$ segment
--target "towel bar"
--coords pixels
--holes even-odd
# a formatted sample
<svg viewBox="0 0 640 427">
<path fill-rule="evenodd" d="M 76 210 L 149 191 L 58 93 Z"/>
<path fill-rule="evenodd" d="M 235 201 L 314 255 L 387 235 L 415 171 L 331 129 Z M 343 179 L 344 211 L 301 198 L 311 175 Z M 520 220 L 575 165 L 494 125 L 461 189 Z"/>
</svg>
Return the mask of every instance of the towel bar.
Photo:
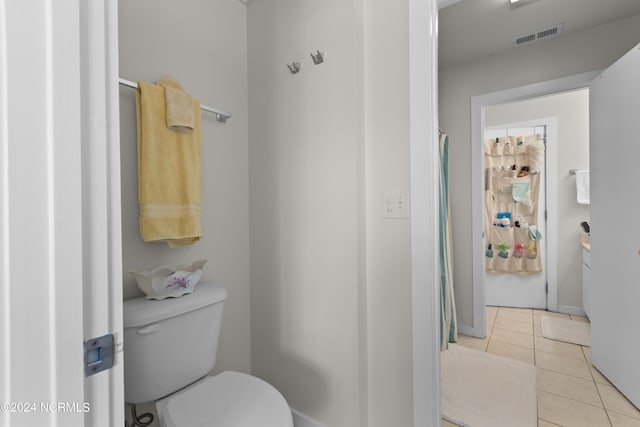
<svg viewBox="0 0 640 427">
<path fill-rule="evenodd" d="M 206 105 L 201 104 L 201 109 L 215 114 L 217 122 L 226 123 L 227 119 L 232 117 L 231 113 L 230 113 L 215 109 Z M 138 87 L 136 83 L 119 77 L 119 84 L 136 89 Z"/>
</svg>

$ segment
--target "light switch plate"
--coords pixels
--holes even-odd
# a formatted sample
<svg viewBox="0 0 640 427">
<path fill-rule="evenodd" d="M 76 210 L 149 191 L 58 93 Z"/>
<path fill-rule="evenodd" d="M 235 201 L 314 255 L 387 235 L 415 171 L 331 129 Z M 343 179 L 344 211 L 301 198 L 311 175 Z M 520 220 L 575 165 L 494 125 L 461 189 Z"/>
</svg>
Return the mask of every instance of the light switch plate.
<svg viewBox="0 0 640 427">
<path fill-rule="evenodd" d="M 404 192 L 388 191 L 383 193 L 383 217 L 386 218 L 404 219 L 409 218 L 409 200 L 408 193 Z"/>
</svg>

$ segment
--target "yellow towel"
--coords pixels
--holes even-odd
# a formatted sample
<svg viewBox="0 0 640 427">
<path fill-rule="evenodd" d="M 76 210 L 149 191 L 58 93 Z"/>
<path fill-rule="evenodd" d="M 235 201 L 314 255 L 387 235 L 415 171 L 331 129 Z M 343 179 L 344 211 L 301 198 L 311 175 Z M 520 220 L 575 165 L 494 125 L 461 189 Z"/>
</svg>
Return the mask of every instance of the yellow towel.
<svg viewBox="0 0 640 427">
<path fill-rule="evenodd" d="M 200 104 L 195 100 L 192 105 L 195 119 L 193 131 L 188 133 L 172 131 L 165 124 L 165 104 L 164 89 L 157 85 L 139 81 L 136 94 L 138 166 L 138 191 L 140 210 L 140 230 L 143 241 L 166 241 L 170 247 L 189 245 L 199 240 L 201 233 L 201 202 L 202 198 Z"/>
<path fill-rule="evenodd" d="M 189 132 L 194 128 L 195 120 L 193 105 L 194 100 L 190 95 L 183 91 L 181 86 L 178 81 L 172 78 L 164 78 L 156 82 L 165 89 L 166 117 L 166 122 L 168 127 L 174 130 L 182 132 Z"/>
</svg>

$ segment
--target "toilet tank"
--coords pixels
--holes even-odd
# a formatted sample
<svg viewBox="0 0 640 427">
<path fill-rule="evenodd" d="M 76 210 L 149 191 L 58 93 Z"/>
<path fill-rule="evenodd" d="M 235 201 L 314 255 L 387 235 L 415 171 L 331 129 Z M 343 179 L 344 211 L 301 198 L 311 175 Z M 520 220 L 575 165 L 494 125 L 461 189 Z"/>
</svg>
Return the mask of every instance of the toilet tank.
<svg viewBox="0 0 640 427">
<path fill-rule="evenodd" d="M 199 283 L 193 293 L 176 298 L 168 298 L 161 300 L 148 300 L 143 297 L 124 301 L 123 308 L 125 401 L 132 403 L 138 403 L 154 401 L 166 396 L 184 387 L 205 376 L 214 367 L 226 290 L 222 287 L 207 283 Z"/>
</svg>

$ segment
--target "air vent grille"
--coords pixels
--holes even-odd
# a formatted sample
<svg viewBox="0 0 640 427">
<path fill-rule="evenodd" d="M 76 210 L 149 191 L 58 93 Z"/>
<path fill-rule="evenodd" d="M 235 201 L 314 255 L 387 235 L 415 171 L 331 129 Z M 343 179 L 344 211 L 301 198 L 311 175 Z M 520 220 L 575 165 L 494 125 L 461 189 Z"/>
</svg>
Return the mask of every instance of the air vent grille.
<svg viewBox="0 0 640 427">
<path fill-rule="evenodd" d="M 536 35 L 535 33 L 519 37 L 515 39 L 515 45 L 518 45 L 536 40 Z"/>
<path fill-rule="evenodd" d="M 533 42 L 545 38 L 556 36 L 562 32 L 564 28 L 564 24 L 559 24 L 552 27 L 527 34 L 516 37 L 513 40 L 513 46 L 519 46 L 523 44 Z"/>
<path fill-rule="evenodd" d="M 558 27 L 553 27 L 553 28 L 538 32 L 537 34 L 537 38 L 539 39 L 545 37 L 556 35 L 558 34 Z"/>
</svg>

